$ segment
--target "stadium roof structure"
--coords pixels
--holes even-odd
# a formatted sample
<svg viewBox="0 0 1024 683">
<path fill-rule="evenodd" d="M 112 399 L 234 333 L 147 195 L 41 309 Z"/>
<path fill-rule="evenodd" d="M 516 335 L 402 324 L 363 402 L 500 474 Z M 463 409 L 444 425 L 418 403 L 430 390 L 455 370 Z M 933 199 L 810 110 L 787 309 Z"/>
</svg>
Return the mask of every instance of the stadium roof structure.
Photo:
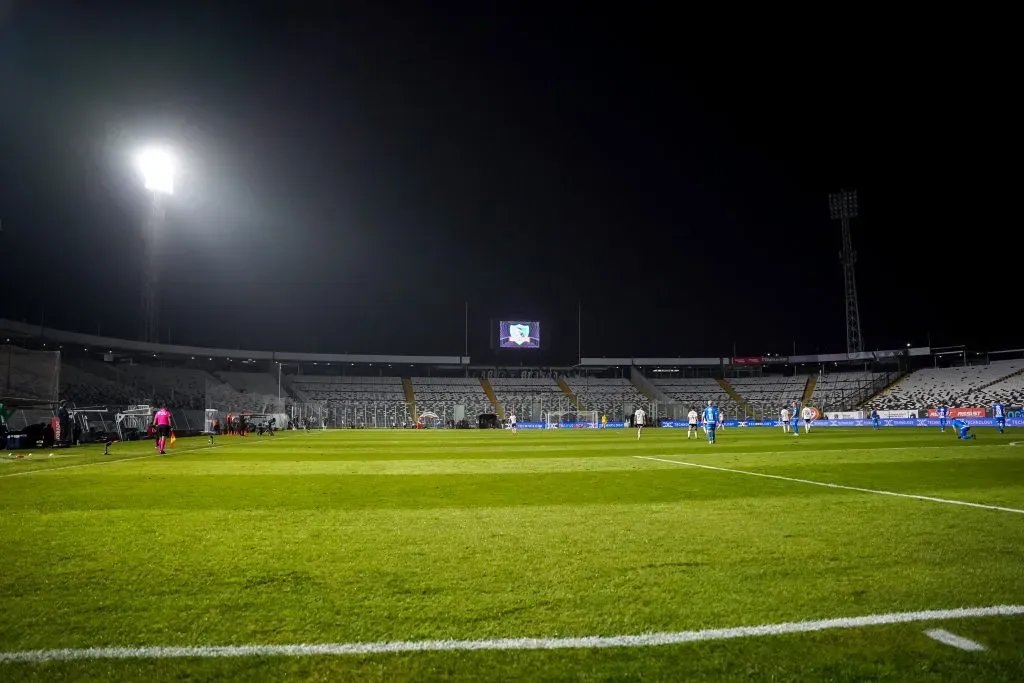
<svg viewBox="0 0 1024 683">
<path fill-rule="evenodd" d="M 369 354 L 336 354 L 214 348 L 156 343 L 113 338 L 60 330 L 0 318 L 0 336 L 25 339 L 44 339 L 67 345 L 77 345 L 95 350 L 104 349 L 112 353 L 139 353 L 186 357 L 203 356 L 212 358 L 256 360 L 286 363 L 322 362 L 329 363 L 368 363 L 449 366 L 470 366 L 470 356 L 425 356 Z M 640 366 L 685 367 L 732 365 L 751 366 L 793 364 L 807 364 L 881 361 L 903 357 L 928 356 L 933 352 L 928 346 L 869 352 L 799 355 L 794 356 L 710 357 L 678 358 L 664 357 L 588 357 L 579 359 L 578 367 Z"/>
<path fill-rule="evenodd" d="M 580 358 L 579 366 L 683 366 L 687 367 L 725 365 L 761 365 L 839 363 L 848 362 L 870 362 L 905 357 L 928 356 L 933 350 L 929 347 L 915 347 L 904 349 L 849 353 L 817 354 L 785 356 L 779 355 L 742 357 L 664 358 L 651 357 L 635 358 L 626 357 L 600 358 Z"/>
<path fill-rule="evenodd" d="M 103 349 L 113 352 L 127 352 L 153 354 L 165 356 L 199 356 L 273 361 L 291 363 L 301 362 L 376 363 L 439 365 L 469 365 L 471 359 L 467 356 L 431 356 L 352 354 L 332 354 L 213 348 L 155 343 L 106 337 L 59 330 L 0 318 L 0 334 L 9 338 L 33 339 L 41 338 L 69 345 L 79 345 L 86 348 Z"/>
</svg>

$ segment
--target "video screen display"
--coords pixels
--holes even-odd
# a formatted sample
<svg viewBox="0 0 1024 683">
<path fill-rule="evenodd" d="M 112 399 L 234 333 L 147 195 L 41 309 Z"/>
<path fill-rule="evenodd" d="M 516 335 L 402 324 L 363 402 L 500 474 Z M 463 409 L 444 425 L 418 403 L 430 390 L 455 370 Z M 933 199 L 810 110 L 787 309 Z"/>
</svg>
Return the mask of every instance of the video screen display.
<svg viewBox="0 0 1024 683">
<path fill-rule="evenodd" d="M 499 347 L 514 349 L 539 349 L 541 341 L 540 336 L 540 321 L 501 321 L 499 331 Z"/>
</svg>

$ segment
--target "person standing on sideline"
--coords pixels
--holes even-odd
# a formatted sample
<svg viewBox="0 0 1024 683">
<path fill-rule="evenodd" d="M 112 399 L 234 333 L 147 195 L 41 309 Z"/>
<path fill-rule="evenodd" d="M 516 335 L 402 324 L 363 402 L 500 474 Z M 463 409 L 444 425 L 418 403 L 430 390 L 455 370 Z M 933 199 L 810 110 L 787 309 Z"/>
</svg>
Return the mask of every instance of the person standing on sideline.
<svg viewBox="0 0 1024 683">
<path fill-rule="evenodd" d="M 154 415 L 153 425 L 156 429 L 156 447 L 160 455 L 165 455 L 165 447 L 166 441 L 170 436 L 172 419 L 171 412 L 167 409 L 166 405 L 161 405 L 161 407 Z"/>
</svg>

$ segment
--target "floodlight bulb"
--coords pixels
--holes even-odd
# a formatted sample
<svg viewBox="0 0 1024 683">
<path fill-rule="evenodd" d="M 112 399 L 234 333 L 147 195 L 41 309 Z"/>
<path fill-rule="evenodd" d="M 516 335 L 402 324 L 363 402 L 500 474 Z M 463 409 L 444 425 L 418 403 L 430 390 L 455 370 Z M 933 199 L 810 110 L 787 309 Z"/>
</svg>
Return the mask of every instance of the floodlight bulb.
<svg viewBox="0 0 1024 683">
<path fill-rule="evenodd" d="M 137 157 L 137 166 L 142 176 L 145 188 L 155 193 L 168 194 L 174 194 L 174 177 L 176 169 L 176 161 L 170 151 L 164 148 L 153 147 L 142 150 Z"/>
</svg>

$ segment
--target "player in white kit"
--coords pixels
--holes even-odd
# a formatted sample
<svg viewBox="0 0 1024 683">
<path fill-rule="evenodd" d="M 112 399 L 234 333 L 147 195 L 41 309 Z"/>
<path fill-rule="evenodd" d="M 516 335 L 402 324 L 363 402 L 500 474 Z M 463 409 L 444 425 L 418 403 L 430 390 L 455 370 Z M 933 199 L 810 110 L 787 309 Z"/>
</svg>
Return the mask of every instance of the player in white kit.
<svg viewBox="0 0 1024 683">
<path fill-rule="evenodd" d="M 509 422 L 510 430 L 512 434 L 517 434 L 517 418 L 513 410 L 512 412 L 509 413 Z"/>
<path fill-rule="evenodd" d="M 644 428 L 646 419 L 646 413 L 642 408 L 638 407 L 634 414 L 634 423 L 637 427 L 637 440 L 640 440 L 641 436 L 642 429 Z"/>
<path fill-rule="evenodd" d="M 692 407 L 687 416 L 688 418 L 688 440 L 691 438 L 698 438 L 697 432 L 698 428 L 698 414 Z"/>
<path fill-rule="evenodd" d="M 805 433 L 810 432 L 811 424 L 814 418 L 814 409 L 808 406 L 805 406 L 802 411 L 802 418 L 805 423 Z"/>
<path fill-rule="evenodd" d="M 788 408 L 781 408 L 780 417 L 781 425 L 783 429 L 784 433 L 789 431 L 789 423 L 790 417 Z"/>
</svg>

